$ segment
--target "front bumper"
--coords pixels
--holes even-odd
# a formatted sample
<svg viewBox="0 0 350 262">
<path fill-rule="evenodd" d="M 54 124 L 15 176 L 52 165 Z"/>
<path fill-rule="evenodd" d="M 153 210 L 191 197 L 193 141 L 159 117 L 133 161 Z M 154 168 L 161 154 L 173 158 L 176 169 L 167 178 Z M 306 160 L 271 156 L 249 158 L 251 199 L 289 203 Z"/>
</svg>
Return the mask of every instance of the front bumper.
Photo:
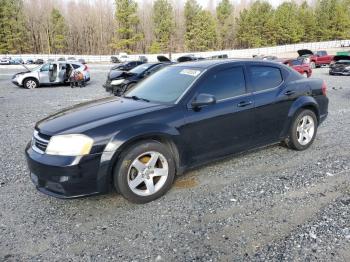
<svg viewBox="0 0 350 262">
<path fill-rule="evenodd" d="M 16 78 L 14 78 L 10 81 L 17 86 L 21 86 L 21 85 Z"/>
<path fill-rule="evenodd" d="M 339 75 L 350 76 L 350 71 L 345 70 L 341 71 L 335 70 L 330 70 L 329 73 L 331 75 Z"/>
<path fill-rule="evenodd" d="M 66 199 L 98 194 L 105 193 L 110 189 L 110 184 L 106 176 L 101 176 L 99 169 L 101 157 L 102 154 L 96 154 L 79 157 L 55 156 L 45 154 L 41 154 L 33 150 L 29 142 L 26 148 L 25 152 L 28 165 L 31 175 L 31 179 L 38 190 L 48 195 Z"/>
</svg>

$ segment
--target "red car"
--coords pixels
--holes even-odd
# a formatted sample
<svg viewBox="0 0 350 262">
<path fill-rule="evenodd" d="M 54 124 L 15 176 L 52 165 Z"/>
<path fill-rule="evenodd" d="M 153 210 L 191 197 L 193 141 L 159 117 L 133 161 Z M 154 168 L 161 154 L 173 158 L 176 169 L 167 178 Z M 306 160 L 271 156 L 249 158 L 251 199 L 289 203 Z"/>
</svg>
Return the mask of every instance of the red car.
<svg viewBox="0 0 350 262">
<path fill-rule="evenodd" d="M 299 57 L 306 58 L 308 58 L 310 61 L 310 66 L 312 69 L 321 67 L 323 65 L 329 65 L 332 61 L 334 56 L 332 55 L 328 55 L 327 51 L 322 50 L 320 51 L 316 51 L 315 53 L 310 50 L 306 49 L 302 49 L 297 51 L 299 55 Z"/>
<path fill-rule="evenodd" d="M 300 59 L 300 58 L 298 59 L 293 59 L 287 60 L 283 62 L 284 64 L 289 66 L 291 67 L 298 72 L 304 76 L 308 78 L 309 77 L 312 75 L 312 70 L 309 63 L 306 62 L 305 59 Z"/>
</svg>

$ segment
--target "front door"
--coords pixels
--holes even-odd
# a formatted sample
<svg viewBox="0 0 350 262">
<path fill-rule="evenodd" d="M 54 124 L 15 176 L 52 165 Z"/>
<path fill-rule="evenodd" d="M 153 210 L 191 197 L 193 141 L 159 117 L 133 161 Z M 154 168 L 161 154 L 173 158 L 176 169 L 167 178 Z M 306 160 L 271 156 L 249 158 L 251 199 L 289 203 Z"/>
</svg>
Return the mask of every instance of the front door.
<svg viewBox="0 0 350 262">
<path fill-rule="evenodd" d="M 190 160 L 193 164 L 232 153 L 244 150 L 247 146 L 249 147 L 254 130 L 254 119 L 253 111 L 254 105 L 253 96 L 247 91 L 245 80 L 245 71 L 242 66 L 238 66 L 227 68 L 221 68 L 210 74 L 198 84 L 196 93 L 191 101 L 199 94 L 209 94 L 214 95 L 217 100 L 215 104 L 209 105 L 198 109 L 194 109 L 189 106 L 185 114 L 185 125 L 183 130 L 192 159 Z"/>
<path fill-rule="evenodd" d="M 39 71 L 39 78 L 40 84 L 49 84 L 50 82 L 49 72 L 50 66 L 52 64 L 48 63 L 43 65 L 42 66 Z"/>
</svg>

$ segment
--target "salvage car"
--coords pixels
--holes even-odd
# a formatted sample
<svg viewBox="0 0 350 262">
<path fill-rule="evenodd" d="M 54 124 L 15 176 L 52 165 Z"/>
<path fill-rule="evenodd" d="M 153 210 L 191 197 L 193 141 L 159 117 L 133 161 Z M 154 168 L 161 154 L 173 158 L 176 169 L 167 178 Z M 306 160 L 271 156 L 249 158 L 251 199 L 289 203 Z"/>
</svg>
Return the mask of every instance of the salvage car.
<svg viewBox="0 0 350 262">
<path fill-rule="evenodd" d="M 10 65 L 11 63 L 11 57 L 2 57 L 0 60 L 0 65 Z"/>
<path fill-rule="evenodd" d="M 127 91 L 134 87 L 138 82 L 142 80 L 168 65 L 168 64 L 156 62 L 154 63 L 146 63 L 138 66 L 131 70 L 126 72 L 120 71 L 119 70 L 120 74 L 116 74 L 114 78 L 109 78 L 106 83 L 105 90 L 111 90 L 112 93 L 117 96 L 121 96 Z M 107 86 L 108 83 L 111 86 Z"/>
<path fill-rule="evenodd" d="M 350 74 L 350 56 L 342 55 L 338 56 L 335 56 L 330 66 L 329 73 L 331 75 L 345 75 L 349 76 Z"/>
<path fill-rule="evenodd" d="M 139 81 L 149 75 L 157 71 L 158 70 L 151 70 L 150 67 L 148 72 L 146 67 L 139 67 L 145 63 L 139 61 L 132 62 L 126 62 L 122 64 L 127 64 L 131 63 L 131 66 L 134 66 L 134 62 L 138 63 L 138 67 L 134 67 L 130 70 L 120 70 L 125 68 L 124 66 L 120 68 L 116 66 L 112 67 L 108 75 L 107 76 L 107 80 L 103 86 L 107 92 L 111 92 L 116 95 L 120 95 L 124 92 L 123 90 L 129 89 L 133 86 Z M 162 55 L 158 55 L 157 59 L 159 63 L 150 63 L 149 66 L 153 67 L 160 63 L 163 63 L 167 64 L 171 63 L 170 59 Z M 124 83 L 124 79 L 132 78 L 130 84 L 128 80 Z M 120 88 L 123 84 L 128 84 L 122 88 L 124 89 Z M 132 70 L 138 68 L 136 71 Z"/>
<path fill-rule="evenodd" d="M 327 51 L 324 50 L 313 52 L 310 50 L 306 49 L 302 49 L 297 51 L 299 55 L 299 57 L 305 57 L 309 59 L 310 66 L 312 69 L 321 67 L 321 66 L 325 65 L 329 65 L 333 59 L 333 57 L 332 55 L 328 55 Z"/>
<path fill-rule="evenodd" d="M 284 64 L 289 66 L 299 73 L 305 77 L 311 77 L 312 74 L 312 70 L 309 64 L 309 63 L 306 62 L 304 58 L 301 58 L 297 59 L 292 59 L 284 61 Z"/>
<path fill-rule="evenodd" d="M 157 199 L 169 190 L 176 175 L 208 162 L 254 148 L 282 142 L 294 150 L 306 150 L 314 142 L 319 125 L 326 119 L 328 112 L 328 99 L 326 95 L 326 85 L 323 80 L 303 77 L 293 69 L 274 62 L 247 60 L 208 60 L 170 65 L 142 81 L 122 97 L 110 97 L 89 102 L 69 108 L 39 121 L 35 126 L 34 133 L 25 150 L 26 157 L 32 180 L 38 190 L 46 194 L 61 198 L 72 198 L 105 193 L 113 188 L 130 201 L 137 203 L 145 203 Z"/>
<path fill-rule="evenodd" d="M 120 63 L 112 67 L 111 67 L 110 71 L 116 70 L 123 71 L 128 71 L 144 63 L 143 61 L 128 61 L 130 62 L 126 62 Z"/>
<path fill-rule="evenodd" d="M 12 83 L 18 86 L 23 87 L 29 89 L 34 89 L 40 86 L 49 85 L 65 84 L 69 82 L 69 78 L 73 70 L 77 70 L 83 73 L 84 81 L 90 81 L 90 74 L 87 66 L 81 64 L 77 62 L 73 62 L 57 61 L 58 62 L 47 63 L 36 67 L 32 69 L 30 69 L 24 65 L 26 71 L 14 74 L 12 78 Z"/>
</svg>

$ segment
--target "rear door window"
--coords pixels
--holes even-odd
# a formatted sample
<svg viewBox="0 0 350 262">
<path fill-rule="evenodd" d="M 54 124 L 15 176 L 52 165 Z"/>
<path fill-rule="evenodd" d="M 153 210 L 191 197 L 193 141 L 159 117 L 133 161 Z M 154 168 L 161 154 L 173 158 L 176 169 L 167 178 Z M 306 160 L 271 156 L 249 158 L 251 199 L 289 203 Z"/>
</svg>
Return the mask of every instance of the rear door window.
<svg viewBox="0 0 350 262">
<path fill-rule="evenodd" d="M 280 85 L 283 81 L 282 75 L 280 69 L 275 67 L 269 66 L 251 66 L 250 68 L 251 76 L 251 80 L 253 87 L 256 92 L 274 88 Z"/>
<path fill-rule="evenodd" d="M 228 69 L 222 70 L 208 76 L 201 84 L 199 89 L 199 93 L 212 94 L 217 100 L 221 100 L 241 95 L 246 93 L 246 86 L 243 68 L 241 67 L 236 67 Z"/>
</svg>

